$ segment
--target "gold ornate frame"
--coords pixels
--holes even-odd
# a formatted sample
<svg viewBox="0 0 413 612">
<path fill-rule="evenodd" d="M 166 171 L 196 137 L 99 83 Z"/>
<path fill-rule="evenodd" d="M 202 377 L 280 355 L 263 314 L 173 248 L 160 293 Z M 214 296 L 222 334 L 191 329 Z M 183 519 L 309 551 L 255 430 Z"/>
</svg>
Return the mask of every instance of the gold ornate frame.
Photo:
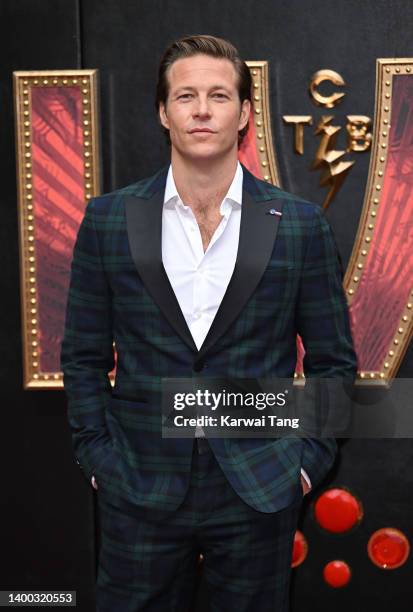
<svg viewBox="0 0 413 612">
<path fill-rule="evenodd" d="M 257 151 L 263 179 L 268 181 L 277 186 L 280 186 L 280 177 L 276 155 L 273 144 L 270 113 L 269 92 L 268 61 L 246 61 L 250 71 L 253 84 L 253 118 L 255 130 Z"/>
<path fill-rule="evenodd" d="M 390 142 L 394 77 L 401 75 L 413 75 L 413 59 L 397 58 L 399 59 L 378 59 L 376 67 L 376 86 L 375 119 L 372 148 L 367 186 L 357 234 L 352 253 L 344 280 L 344 285 L 351 311 L 359 291 L 363 291 L 366 285 L 365 270 L 369 255 L 375 247 L 375 231 L 379 231 L 377 222 L 379 218 L 380 208 L 384 206 L 383 188 L 386 177 L 386 169 L 390 153 Z M 392 330 L 392 335 L 379 368 L 375 369 L 361 367 L 358 375 L 360 383 L 381 384 L 388 385 L 396 375 L 413 333 L 413 286 L 410 286 L 408 300 L 400 305 L 398 323 Z"/>
<path fill-rule="evenodd" d="M 46 225 L 43 231 L 47 233 L 48 216 L 43 209 L 42 218 L 38 214 L 39 199 L 36 183 L 39 178 L 40 159 L 45 164 L 43 171 L 48 173 L 52 180 L 59 168 L 53 168 L 54 159 L 32 139 L 36 129 L 33 123 L 33 99 L 39 99 L 39 88 L 48 88 L 47 96 L 50 100 L 50 116 L 53 115 L 53 96 L 60 94 L 60 101 L 66 96 L 74 96 L 79 111 L 74 113 L 74 124 L 78 140 L 81 144 L 77 159 L 82 161 L 82 168 L 78 167 L 76 176 L 81 177 L 76 188 L 83 196 L 83 204 L 100 193 L 99 148 L 97 87 L 97 70 L 60 70 L 56 71 L 19 71 L 13 73 L 14 87 L 18 201 L 19 222 L 21 300 L 24 377 L 24 389 L 62 388 L 62 374 L 58 369 L 44 370 L 41 365 L 42 331 L 40 322 L 42 315 L 41 309 L 42 297 L 39 293 L 47 284 L 39 285 L 39 274 L 45 259 L 39 260 L 37 249 L 38 240 L 36 236 L 41 224 Z M 48 136 L 40 131 L 39 140 L 46 143 L 49 153 L 54 147 L 46 142 Z M 42 120 L 42 127 L 49 128 L 49 133 L 53 133 L 53 127 Z M 62 202 L 62 213 L 74 225 Z M 66 295 L 59 294 L 59 303 L 66 302 Z M 57 337 L 52 350 L 56 351 L 60 343 Z M 56 270 L 56 274 L 68 274 L 68 270 Z M 70 257 L 64 266 L 70 268 Z M 50 231 L 57 233 L 56 224 Z M 60 155 L 63 164 L 64 156 Z M 58 215 L 58 207 L 54 213 Z"/>
</svg>

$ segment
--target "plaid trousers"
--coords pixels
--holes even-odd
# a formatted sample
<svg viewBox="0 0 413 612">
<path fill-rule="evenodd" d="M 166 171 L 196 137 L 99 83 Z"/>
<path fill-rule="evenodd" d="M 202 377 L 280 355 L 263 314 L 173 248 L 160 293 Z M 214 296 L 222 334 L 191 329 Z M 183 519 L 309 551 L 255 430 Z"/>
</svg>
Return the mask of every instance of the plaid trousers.
<svg viewBox="0 0 413 612">
<path fill-rule="evenodd" d="M 302 500 L 301 494 L 290 506 L 279 512 L 262 513 L 247 505 L 235 492 L 227 481 L 206 440 L 194 442 L 189 489 L 181 505 L 173 512 L 130 508 L 128 513 L 113 506 L 109 496 L 99 487 L 98 496 L 101 530 L 101 540 L 97 584 L 97 612 L 188 612 L 192 610 L 199 569 L 199 554 L 203 555 L 202 568 L 208 587 L 211 612 L 225 612 L 232 608 L 240 612 L 287 612 L 289 608 L 289 583 L 293 540 Z"/>
</svg>

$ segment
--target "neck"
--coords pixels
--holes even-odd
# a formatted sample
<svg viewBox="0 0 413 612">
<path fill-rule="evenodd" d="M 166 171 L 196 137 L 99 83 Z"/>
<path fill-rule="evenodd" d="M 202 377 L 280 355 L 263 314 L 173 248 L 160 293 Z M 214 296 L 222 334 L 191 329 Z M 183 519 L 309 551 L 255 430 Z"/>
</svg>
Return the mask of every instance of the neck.
<svg viewBox="0 0 413 612">
<path fill-rule="evenodd" d="M 197 161 L 192 161 L 184 160 L 172 152 L 171 160 L 174 180 L 180 197 L 185 204 L 190 206 L 195 209 L 200 208 L 219 208 L 220 204 L 225 196 L 233 180 L 236 171 L 237 163 L 237 155 L 232 156 L 228 159 L 224 160 L 220 159 L 216 161 L 207 160 Z"/>
</svg>

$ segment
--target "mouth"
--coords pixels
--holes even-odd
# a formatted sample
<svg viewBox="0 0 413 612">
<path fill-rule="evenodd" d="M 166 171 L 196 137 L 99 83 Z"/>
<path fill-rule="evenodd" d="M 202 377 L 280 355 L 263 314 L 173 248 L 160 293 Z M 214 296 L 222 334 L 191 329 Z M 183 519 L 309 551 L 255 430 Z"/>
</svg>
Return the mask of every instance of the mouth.
<svg viewBox="0 0 413 612">
<path fill-rule="evenodd" d="M 204 127 L 200 127 L 198 128 L 194 128 L 190 130 L 189 131 L 190 134 L 199 133 L 211 133 L 211 134 L 215 133 L 214 131 L 209 128 Z"/>
</svg>

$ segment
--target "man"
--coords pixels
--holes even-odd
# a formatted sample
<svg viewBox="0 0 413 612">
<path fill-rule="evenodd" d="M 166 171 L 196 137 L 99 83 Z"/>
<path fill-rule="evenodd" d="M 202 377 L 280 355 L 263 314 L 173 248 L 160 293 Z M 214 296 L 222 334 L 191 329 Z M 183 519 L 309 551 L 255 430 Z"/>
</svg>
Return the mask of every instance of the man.
<svg viewBox="0 0 413 612">
<path fill-rule="evenodd" d="M 337 449 L 334 441 L 295 438 L 265 439 L 204 438 L 202 430 L 196 430 L 197 440 L 161 438 L 161 381 L 167 377 L 267 378 L 293 376 L 296 360 L 296 333 L 301 335 L 306 351 L 304 364 L 306 375 L 331 377 L 352 375 L 356 367 L 337 253 L 331 231 L 319 208 L 253 177 L 237 160 L 239 143 L 247 129 L 251 103 L 251 81 L 248 69 L 231 43 L 211 36 L 193 36 L 176 41 L 167 49 L 160 64 L 157 99 L 160 120 L 171 141 L 171 166 L 141 182 L 93 200 L 88 206 L 75 248 L 62 359 L 75 454 L 85 473 L 95 486 L 101 511 L 102 537 L 98 576 L 97 608 L 100 612 L 183 611 L 190 609 L 197 561 L 201 552 L 213 610 L 285 611 L 288 607 L 288 587 L 293 537 L 303 493 L 320 482 L 331 466 Z M 112 392 L 108 376 L 114 365 L 113 341 L 117 351 L 116 383 Z"/>
</svg>

